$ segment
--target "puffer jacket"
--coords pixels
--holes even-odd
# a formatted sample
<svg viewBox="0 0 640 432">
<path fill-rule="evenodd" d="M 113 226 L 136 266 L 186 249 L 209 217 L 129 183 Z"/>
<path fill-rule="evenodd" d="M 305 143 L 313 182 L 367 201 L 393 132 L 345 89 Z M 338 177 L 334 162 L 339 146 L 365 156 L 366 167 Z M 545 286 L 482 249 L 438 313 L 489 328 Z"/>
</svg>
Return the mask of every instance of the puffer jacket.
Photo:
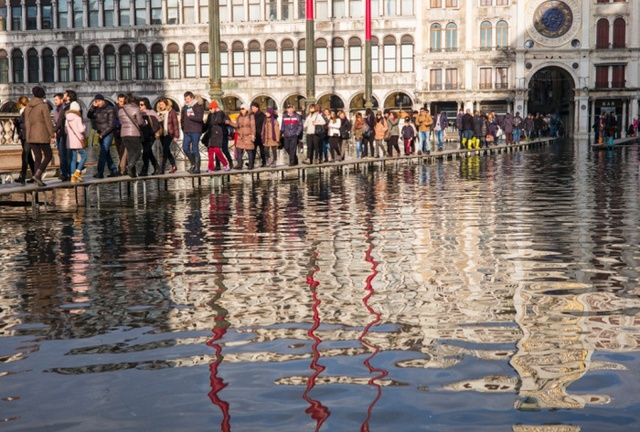
<svg viewBox="0 0 640 432">
<path fill-rule="evenodd" d="M 185 105 L 181 112 L 181 126 L 184 133 L 202 133 L 204 125 L 204 107 L 196 102 L 191 105 Z"/>
<path fill-rule="evenodd" d="M 281 135 L 280 126 L 277 120 L 272 123 L 269 118 L 265 118 L 263 125 L 262 132 L 262 142 L 264 146 L 269 147 L 273 147 L 279 145 Z"/>
<path fill-rule="evenodd" d="M 512 119 L 511 114 L 507 113 L 504 118 L 502 126 L 503 129 L 506 134 L 509 134 L 513 132 L 513 123 Z"/>
<path fill-rule="evenodd" d="M 86 127 L 82 120 L 81 113 L 77 111 L 68 110 L 65 114 L 66 118 L 65 124 L 65 128 L 67 136 L 67 148 L 74 150 L 83 148 L 84 134 L 86 130 Z"/>
<path fill-rule="evenodd" d="M 246 115 L 240 115 L 236 122 L 231 122 L 231 126 L 235 128 L 238 135 L 236 146 L 236 148 L 246 150 L 255 150 L 254 140 L 256 132 L 254 116 Z"/>
<path fill-rule="evenodd" d="M 133 104 L 126 104 L 118 110 L 118 118 L 121 124 L 120 133 L 121 137 L 141 137 L 141 128 L 144 124 L 144 120 L 139 107 Z"/>
<path fill-rule="evenodd" d="M 50 144 L 54 136 L 53 125 L 48 105 L 40 98 L 33 97 L 26 106 L 24 113 L 26 132 L 26 137 L 27 143 L 34 144 Z"/>
<path fill-rule="evenodd" d="M 96 107 L 92 105 L 91 106 L 87 113 L 87 118 L 93 120 L 94 126 L 97 132 L 104 137 L 110 135 L 115 131 L 116 125 L 115 112 L 113 108 L 107 105 L 100 107 Z"/>
<path fill-rule="evenodd" d="M 376 123 L 374 127 L 375 134 L 374 139 L 377 140 L 383 140 L 388 129 L 386 120 L 384 118 L 380 120 L 382 121 L 376 121 Z"/>
</svg>

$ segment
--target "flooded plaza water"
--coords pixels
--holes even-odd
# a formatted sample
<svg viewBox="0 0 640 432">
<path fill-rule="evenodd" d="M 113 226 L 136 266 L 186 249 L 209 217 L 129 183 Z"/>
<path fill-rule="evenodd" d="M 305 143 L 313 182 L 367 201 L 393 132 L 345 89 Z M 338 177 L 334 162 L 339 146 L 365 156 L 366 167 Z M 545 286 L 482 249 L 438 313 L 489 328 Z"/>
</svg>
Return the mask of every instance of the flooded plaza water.
<svg viewBox="0 0 640 432">
<path fill-rule="evenodd" d="M 56 192 L 55 203 L 35 219 L 29 208 L 1 208 L 0 245 L 0 430 L 19 431 L 551 431 L 634 431 L 640 420 L 640 181 L 637 145 L 609 152 L 588 153 L 586 143 L 566 142 L 521 152 L 420 164 L 407 161 L 357 170 L 309 172 L 307 179 L 233 177 L 229 184 L 157 192 L 151 183 L 146 199 L 103 191 L 101 207 L 77 208 L 69 190 Z"/>
</svg>

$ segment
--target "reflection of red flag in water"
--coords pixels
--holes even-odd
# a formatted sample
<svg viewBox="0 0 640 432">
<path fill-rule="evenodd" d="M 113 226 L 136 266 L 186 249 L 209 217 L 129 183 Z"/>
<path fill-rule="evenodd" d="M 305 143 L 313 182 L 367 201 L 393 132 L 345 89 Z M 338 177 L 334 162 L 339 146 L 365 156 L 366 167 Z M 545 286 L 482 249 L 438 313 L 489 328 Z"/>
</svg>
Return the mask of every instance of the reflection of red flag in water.
<svg viewBox="0 0 640 432">
<path fill-rule="evenodd" d="M 314 388 L 316 379 L 326 368 L 318 363 L 320 356 L 318 347 L 322 340 L 315 335 L 315 330 L 317 330 L 320 324 L 320 320 L 318 311 L 318 307 L 321 303 L 317 295 L 317 289 L 319 282 L 315 280 L 313 276 L 320 269 L 316 266 L 309 276 L 307 276 L 307 283 L 311 288 L 314 303 L 312 307 L 313 313 L 313 326 L 309 329 L 307 333 L 314 341 L 312 348 L 313 354 L 313 359 L 310 368 L 315 372 L 309 377 L 305 391 L 302 398 L 309 403 L 310 407 L 305 410 L 306 413 L 311 415 L 311 418 L 316 421 L 316 427 L 315 431 L 319 431 L 323 424 L 330 415 L 328 408 L 323 405 L 320 401 L 312 399 L 308 396 L 309 392 Z M 313 257 L 317 259 L 317 254 L 314 253 Z"/>
<path fill-rule="evenodd" d="M 218 393 L 228 386 L 228 383 L 225 383 L 221 377 L 218 377 L 218 367 L 222 361 L 221 346 L 215 342 L 223 337 L 227 330 L 227 325 L 221 327 L 212 329 L 214 336 L 211 340 L 207 342 L 208 346 L 214 349 L 215 353 L 215 360 L 209 365 L 210 373 L 210 384 L 211 390 L 208 395 L 213 404 L 219 407 L 223 416 L 221 424 L 221 432 L 227 432 L 231 431 L 230 424 L 229 403 L 219 398 Z M 220 321 L 225 319 L 227 315 L 215 317 L 215 321 Z"/>
<path fill-rule="evenodd" d="M 373 408 L 381 397 L 382 393 L 382 387 L 376 381 L 385 377 L 389 374 L 386 370 L 374 368 L 370 362 L 377 354 L 380 350 L 380 348 L 365 341 L 365 337 L 368 333 L 371 327 L 380 322 L 381 314 L 376 312 L 369 306 L 368 302 L 374 293 L 372 282 L 377 274 L 377 263 L 371 255 L 374 246 L 370 240 L 370 234 L 366 235 L 367 240 L 370 244 L 369 248 L 366 252 L 365 261 L 372 264 L 372 273 L 367 277 L 365 289 L 367 293 L 363 299 L 363 303 L 368 312 L 375 317 L 364 329 L 359 339 L 362 344 L 373 350 L 372 354 L 363 362 L 368 369 L 370 373 L 377 373 L 378 375 L 371 378 L 367 383 L 376 388 L 377 392 L 376 396 L 369 406 L 366 418 L 361 426 L 361 432 L 369 432 L 369 424 L 372 414 Z"/>
</svg>

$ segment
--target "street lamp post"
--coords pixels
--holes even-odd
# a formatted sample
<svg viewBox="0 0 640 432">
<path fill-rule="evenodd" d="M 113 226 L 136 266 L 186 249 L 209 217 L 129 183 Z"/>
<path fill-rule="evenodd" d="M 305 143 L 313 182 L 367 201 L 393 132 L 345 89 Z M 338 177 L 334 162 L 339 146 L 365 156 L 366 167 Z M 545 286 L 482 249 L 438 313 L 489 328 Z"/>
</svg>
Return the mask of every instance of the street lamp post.
<svg viewBox="0 0 640 432">
<path fill-rule="evenodd" d="M 221 37 L 220 34 L 220 23 L 219 0 L 209 0 L 209 9 L 208 13 L 209 17 L 209 73 L 210 77 L 209 84 L 209 94 L 212 101 L 216 101 L 220 107 L 223 107 L 222 99 L 224 94 L 222 90 L 221 77 L 220 44 Z"/>
<path fill-rule="evenodd" d="M 312 104 L 316 102 L 315 93 L 315 73 L 316 69 L 315 60 L 315 45 L 314 41 L 315 37 L 314 24 L 314 0 L 306 0 L 306 35 L 305 44 L 306 66 L 306 110 Z"/>
</svg>

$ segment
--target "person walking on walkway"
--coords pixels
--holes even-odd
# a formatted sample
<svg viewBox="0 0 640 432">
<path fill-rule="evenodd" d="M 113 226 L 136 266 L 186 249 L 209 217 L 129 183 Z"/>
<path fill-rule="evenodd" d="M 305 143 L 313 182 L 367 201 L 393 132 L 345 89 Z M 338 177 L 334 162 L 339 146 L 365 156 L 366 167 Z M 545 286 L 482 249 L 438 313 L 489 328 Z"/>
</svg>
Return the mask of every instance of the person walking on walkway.
<svg viewBox="0 0 640 432">
<path fill-rule="evenodd" d="M 68 148 L 71 154 L 70 163 L 71 175 L 70 177 L 72 182 L 82 182 L 82 171 L 87 158 L 85 148 L 85 135 L 86 127 L 82 120 L 80 105 L 76 102 L 72 102 L 65 114 L 66 118 L 65 125 L 65 131 L 67 138 L 67 142 Z M 80 156 L 80 160 L 78 163 L 78 156 Z"/>
<path fill-rule="evenodd" d="M 33 177 L 35 183 L 39 186 L 45 186 L 42 177 L 48 165 L 52 159 L 52 152 L 51 145 L 55 140 L 55 136 L 48 106 L 44 101 L 46 94 L 44 88 L 35 85 L 32 90 L 33 96 L 27 105 L 24 112 L 26 131 L 26 139 L 31 147 L 35 157 L 34 167 L 36 171 Z"/>
<path fill-rule="evenodd" d="M 281 133 L 280 128 L 274 108 L 267 108 L 261 132 L 261 140 L 266 151 L 267 155 L 267 162 L 266 166 L 272 167 L 276 167 L 277 161 L 277 152 L 280 141 Z"/>
<path fill-rule="evenodd" d="M 21 170 L 17 182 L 18 182 L 24 185 L 26 182 L 26 175 L 27 167 L 29 167 L 33 178 L 35 173 L 35 165 L 32 153 L 31 148 L 26 139 L 26 126 L 24 120 L 24 111 L 30 100 L 25 96 L 21 96 L 17 103 L 19 111 L 19 115 L 14 118 L 14 129 L 17 134 L 22 147 L 21 160 Z M 29 182 L 34 183 L 33 179 L 29 180 Z"/>
<path fill-rule="evenodd" d="M 433 119 L 428 110 L 422 107 L 418 116 L 416 120 L 416 126 L 418 127 L 419 135 L 420 140 L 419 145 L 418 153 L 419 155 L 423 153 L 429 154 L 431 150 L 431 143 L 430 139 L 431 137 L 431 132 L 433 125 Z"/>
<path fill-rule="evenodd" d="M 306 164 L 313 164 L 316 156 L 320 164 L 321 153 L 320 153 L 324 131 L 326 123 L 323 116 L 319 111 L 318 104 L 311 104 L 309 107 L 309 113 L 304 122 L 304 131 L 306 132 L 307 150 L 307 158 L 305 161 Z"/>
<path fill-rule="evenodd" d="M 284 137 L 284 148 L 289 156 L 289 166 L 296 166 L 298 163 L 297 151 L 299 136 L 302 132 L 303 128 L 303 121 L 300 115 L 296 112 L 293 105 L 289 104 L 286 108 L 286 112 L 282 115 L 282 123 L 281 130 Z"/>
<path fill-rule="evenodd" d="M 69 108 L 69 104 L 65 102 L 65 95 L 61 93 L 56 93 L 53 98 L 54 107 L 53 122 L 54 132 L 56 136 L 56 146 L 58 150 L 58 154 L 60 166 L 59 175 L 59 179 L 64 182 L 69 181 L 70 176 L 69 173 L 70 168 L 69 165 L 69 152 L 67 144 L 67 139 L 65 125 L 66 118 L 65 113 Z M 72 93 L 75 97 L 75 92 Z"/>
<path fill-rule="evenodd" d="M 255 101 L 250 104 L 250 108 L 251 112 L 250 115 L 254 117 L 255 126 L 258 133 L 256 136 L 254 141 L 256 156 L 260 155 L 259 156 L 261 160 L 261 166 L 263 167 L 267 165 L 267 157 L 262 139 L 261 131 L 262 131 L 266 116 L 264 112 L 260 110 L 260 106 L 258 102 Z"/>
<path fill-rule="evenodd" d="M 171 144 L 178 141 L 180 132 L 178 120 L 176 111 L 173 108 L 171 100 L 167 98 L 162 98 L 158 103 L 158 119 L 162 125 L 162 135 L 160 136 L 160 140 L 162 148 L 162 161 L 160 167 L 160 174 L 164 174 L 167 161 L 170 163 L 171 168 L 170 172 L 173 173 L 177 171 L 176 162 L 171 151 Z"/>
<path fill-rule="evenodd" d="M 437 150 L 442 152 L 443 148 L 443 137 L 445 129 L 450 125 L 447 118 L 446 113 L 439 110 L 433 122 L 435 135 L 437 144 Z"/>
<path fill-rule="evenodd" d="M 374 128 L 374 137 L 376 146 L 375 151 L 375 157 L 377 158 L 386 156 L 386 153 L 384 139 L 388 130 L 387 122 L 379 111 L 376 116 L 376 122 Z"/>
<path fill-rule="evenodd" d="M 206 127 L 207 128 L 202 140 L 208 146 L 208 168 L 207 172 L 214 172 L 216 163 L 221 163 L 224 171 L 230 170 L 230 161 L 228 161 L 222 150 L 223 141 L 226 134 L 228 120 L 225 114 L 219 107 L 217 101 L 212 101 L 209 105 L 210 112 L 207 118 Z"/>
<path fill-rule="evenodd" d="M 124 146 L 127 152 L 127 172 L 129 176 L 133 178 L 137 177 L 136 164 L 142 153 L 141 128 L 144 124 L 144 120 L 139 107 L 138 100 L 130 93 L 125 96 L 124 105 L 118 111 L 118 117 L 121 124 L 121 138 Z"/>
<path fill-rule="evenodd" d="M 235 128 L 237 135 L 236 151 L 237 157 L 237 165 L 233 168 L 240 170 L 242 169 L 243 159 L 243 155 L 246 150 L 248 157 L 248 169 L 250 170 L 254 169 L 255 159 L 255 146 L 254 144 L 256 132 L 255 120 L 254 116 L 249 115 L 249 106 L 245 104 L 241 105 L 240 113 L 236 121 L 230 121 L 230 125 Z"/>
<path fill-rule="evenodd" d="M 143 152 L 142 156 L 143 164 L 140 174 L 142 176 L 147 176 L 150 162 L 154 169 L 152 175 L 159 174 L 159 165 L 152 149 L 156 139 L 156 135 L 161 128 L 157 113 L 151 108 L 149 99 L 144 97 L 139 100 L 139 107 L 145 123 L 141 128 Z"/>
<path fill-rule="evenodd" d="M 188 171 L 189 173 L 200 174 L 200 169 L 201 157 L 199 151 L 199 144 L 204 126 L 204 108 L 200 105 L 192 92 L 188 91 L 184 94 L 185 104 L 181 113 L 181 124 L 183 132 L 183 150 L 191 165 Z"/>
<path fill-rule="evenodd" d="M 102 94 L 96 94 L 92 103 L 87 113 L 87 118 L 93 121 L 94 126 L 98 134 L 99 152 L 99 157 L 97 171 L 95 178 L 104 178 L 103 173 L 106 165 L 110 172 L 109 177 L 118 177 L 118 169 L 113 160 L 110 151 L 116 126 L 116 114 L 112 107 L 107 105 L 105 98 Z"/>
</svg>

